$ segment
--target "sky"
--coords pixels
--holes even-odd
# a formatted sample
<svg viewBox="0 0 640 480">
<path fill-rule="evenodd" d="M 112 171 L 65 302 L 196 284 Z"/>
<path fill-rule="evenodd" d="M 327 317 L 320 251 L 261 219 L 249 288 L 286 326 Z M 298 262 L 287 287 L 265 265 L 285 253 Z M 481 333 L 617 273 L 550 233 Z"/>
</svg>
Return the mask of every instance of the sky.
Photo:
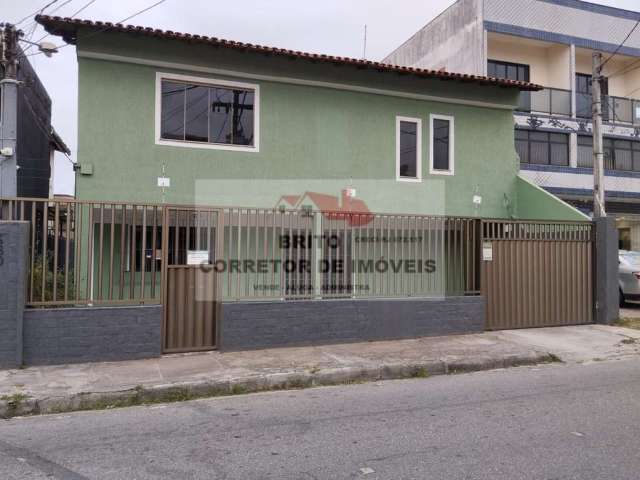
<svg viewBox="0 0 640 480">
<path fill-rule="evenodd" d="M 304 51 L 359 58 L 363 56 L 364 25 L 368 25 L 366 57 L 371 60 L 380 60 L 455 1 L 453 0 L 324 0 L 317 2 L 294 0 L 237 0 L 232 2 L 215 0 L 166 0 L 165 2 L 127 22 L 132 24 Z M 77 136 L 77 62 L 75 48 L 71 46 L 61 50 L 50 58 L 40 55 L 29 57 L 52 100 L 52 123 L 71 150 L 71 159 L 76 160 Z M 117 22 L 157 2 L 157 0 L 96 0 L 81 13 L 78 18 Z M 40 9 L 53 0 L 0 0 L 1 21 L 14 23 Z M 56 154 L 54 192 L 72 194 L 74 189 L 72 165 L 62 154 Z M 90 0 L 58 0 L 43 12 L 67 17 L 87 4 Z M 29 39 L 39 40 L 46 32 L 29 19 L 19 25 Z M 632 10 L 640 10 L 639 0 L 601 0 L 594 3 Z M 48 37 L 44 40 L 60 44 L 60 37 Z"/>
</svg>

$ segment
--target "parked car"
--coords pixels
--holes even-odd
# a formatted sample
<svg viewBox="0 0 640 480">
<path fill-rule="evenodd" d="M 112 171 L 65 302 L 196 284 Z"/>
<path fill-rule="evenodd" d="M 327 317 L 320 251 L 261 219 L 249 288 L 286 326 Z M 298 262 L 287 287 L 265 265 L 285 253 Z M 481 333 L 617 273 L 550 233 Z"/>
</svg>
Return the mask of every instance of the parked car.
<svg viewBox="0 0 640 480">
<path fill-rule="evenodd" d="M 620 307 L 624 306 L 627 300 L 640 300 L 640 252 L 633 251 L 619 250 L 619 291 Z"/>
</svg>

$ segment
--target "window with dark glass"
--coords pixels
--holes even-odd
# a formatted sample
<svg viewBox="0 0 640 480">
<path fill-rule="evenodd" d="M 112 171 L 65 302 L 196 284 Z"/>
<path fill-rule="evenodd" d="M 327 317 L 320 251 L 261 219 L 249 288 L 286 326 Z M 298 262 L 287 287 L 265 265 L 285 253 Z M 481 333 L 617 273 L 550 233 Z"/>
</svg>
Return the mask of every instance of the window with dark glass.
<svg viewBox="0 0 640 480">
<path fill-rule="evenodd" d="M 623 140 L 608 138 L 603 138 L 603 162 L 605 170 L 640 171 L 640 141 Z M 578 167 L 593 168 L 593 138 L 590 136 L 578 136 Z"/>
<path fill-rule="evenodd" d="M 592 75 L 588 74 L 576 73 L 575 77 L 576 91 L 576 116 L 583 118 L 591 118 L 592 114 Z M 608 96 L 608 79 L 604 76 L 601 83 L 601 92 L 603 96 Z M 608 113 L 609 109 L 603 107 L 602 111 L 604 120 L 608 120 Z"/>
<path fill-rule="evenodd" d="M 255 95 L 252 90 L 193 84 L 162 79 L 161 124 L 161 139 L 228 145 L 254 146 L 254 107 Z"/>
<path fill-rule="evenodd" d="M 433 157 L 432 162 L 433 170 L 449 171 L 451 169 L 450 162 L 450 121 L 448 120 L 433 118 Z"/>
<path fill-rule="evenodd" d="M 517 129 L 515 132 L 515 147 L 522 163 L 563 166 L 569 165 L 569 136 L 565 134 Z"/>
<path fill-rule="evenodd" d="M 399 174 L 400 178 L 418 178 L 418 122 L 406 121 L 401 120 L 399 123 Z"/>
<path fill-rule="evenodd" d="M 487 75 L 490 77 L 501 78 L 529 82 L 530 70 L 529 65 L 493 60 L 488 60 L 487 69 Z"/>
</svg>

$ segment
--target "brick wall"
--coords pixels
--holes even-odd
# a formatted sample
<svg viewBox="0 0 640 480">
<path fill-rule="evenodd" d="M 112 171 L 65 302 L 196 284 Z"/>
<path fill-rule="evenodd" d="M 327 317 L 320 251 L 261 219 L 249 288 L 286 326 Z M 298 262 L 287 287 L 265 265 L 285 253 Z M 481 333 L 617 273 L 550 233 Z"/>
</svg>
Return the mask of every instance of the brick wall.
<svg viewBox="0 0 640 480">
<path fill-rule="evenodd" d="M 221 350 L 239 350 L 287 346 L 383 340 L 478 332 L 483 331 L 485 324 L 485 303 L 483 297 L 450 297 L 442 299 L 375 299 L 268 302 L 233 302 L 223 303 L 222 310 L 220 345 Z"/>
<path fill-rule="evenodd" d="M 103 307 L 40 309 L 27 309 L 24 313 L 24 363 L 28 365 L 84 362 L 111 361 L 157 357 L 161 355 L 161 336 L 162 306 L 136 306 L 134 307 Z"/>
</svg>

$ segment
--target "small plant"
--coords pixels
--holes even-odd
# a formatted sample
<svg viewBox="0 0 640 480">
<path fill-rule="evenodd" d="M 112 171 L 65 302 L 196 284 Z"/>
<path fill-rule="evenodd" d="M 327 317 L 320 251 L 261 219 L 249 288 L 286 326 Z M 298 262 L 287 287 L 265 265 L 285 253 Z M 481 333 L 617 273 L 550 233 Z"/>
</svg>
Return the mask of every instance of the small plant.
<svg viewBox="0 0 640 480">
<path fill-rule="evenodd" d="M 56 301 L 65 300 L 65 278 L 64 271 L 59 268 L 54 275 L 52 263 L 43 265 L 42 256 L 34 258 L 34 264 L 31 273 L 31 278 L 33 286 L 31 297 L 34 301 Z M 75 291 L 73 270 L 69 269 L 67 276 L 67 297 L 70 301 L 75 299 Z M 54 282 L 56 287 L 56 292 L 55 299 L 53 298 Z M 54 261 L 49 257 L 50 262 Z M 43 279 L 44 281 L 44 290 L 43 287 Z"/>
<path fill-rule="evenodd" d="M 23 402 L 29 398 L 28 396 L 22 393 L 16 393 L 9 395 L 4 395 L 0 396 L 0 400 L 7 402 L 7 417 L 12 417 L 16 415 L 20 406 Z"/>
<path fill-rule="evenodd" d="M 426 368 L 422 367 L 418 367 L 412 372 L 411 377 L 414 378 L 427 378 L 430 376 Z"/>
</svg>

